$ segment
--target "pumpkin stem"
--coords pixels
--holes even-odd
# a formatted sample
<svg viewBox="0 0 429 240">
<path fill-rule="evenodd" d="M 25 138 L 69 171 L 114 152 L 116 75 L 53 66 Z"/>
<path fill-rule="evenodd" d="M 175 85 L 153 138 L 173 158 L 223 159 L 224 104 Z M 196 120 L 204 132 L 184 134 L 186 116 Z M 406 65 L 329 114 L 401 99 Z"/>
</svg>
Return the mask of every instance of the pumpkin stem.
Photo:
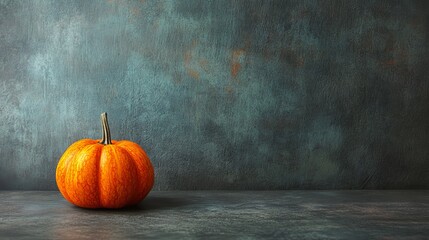
<svg viewBox="0 0 429 240">
<path fill-rule="evenodd" d="M 110 131 L 107 118 L 107 113 L 105 112 L 104 111 L 101 115 L 101 121 L 103 130 L 102 133 L 102 138 L 100 142 L 100 143 L 105 145 L 110 144 L 112 144 L 111 138 Z"/>
</svg>

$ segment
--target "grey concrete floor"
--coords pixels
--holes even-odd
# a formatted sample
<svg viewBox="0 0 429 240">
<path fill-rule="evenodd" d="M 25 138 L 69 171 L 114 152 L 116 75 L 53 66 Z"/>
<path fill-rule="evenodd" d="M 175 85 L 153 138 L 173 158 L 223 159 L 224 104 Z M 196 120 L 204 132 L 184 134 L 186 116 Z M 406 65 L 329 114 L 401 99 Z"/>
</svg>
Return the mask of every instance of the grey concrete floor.
<svg viewBox="0 0 429 240">
<path fill-rule="evenodd" d="M 37 239 L 145 239 L 149 238 L 180 239 L 429 239 L 429 191 L 405 190 L 407 191 L 186 191 L 152 192 L 139 206 L 118 210 L 92 210 L 75 207 L 66 202 L 58 192 L 48 192 L 6 191 L 0 192 L 0 239 Z"/>
</svg>

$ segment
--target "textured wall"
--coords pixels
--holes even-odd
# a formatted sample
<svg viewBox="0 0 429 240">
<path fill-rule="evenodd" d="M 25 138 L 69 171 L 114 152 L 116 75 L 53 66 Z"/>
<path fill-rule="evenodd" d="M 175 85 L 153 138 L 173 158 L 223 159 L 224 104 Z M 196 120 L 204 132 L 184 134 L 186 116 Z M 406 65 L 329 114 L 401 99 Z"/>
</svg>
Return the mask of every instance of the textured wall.
<svg viewBox="0 0 429 240">
<path fill-rule="evenodd" d="M 122 1 L 116 0 L 98 1 L 26 1 L 0 0 L 0 189 L 56 189 L 55 170 L 59 158 L 68 145 L 81 138 L 99 138 L 101 134 L 99 116 L 102 111 L 108 112 L 113 138 L 134 140 L 145 148 L 152 160 L 156 171 L 156 189 L 229 189 L 364 188 L 429 188 L 429 53 L 428 48 L 429 8 L 425 1 L 252 1 L 245 0 L 205 1 Z"/>
</svg>

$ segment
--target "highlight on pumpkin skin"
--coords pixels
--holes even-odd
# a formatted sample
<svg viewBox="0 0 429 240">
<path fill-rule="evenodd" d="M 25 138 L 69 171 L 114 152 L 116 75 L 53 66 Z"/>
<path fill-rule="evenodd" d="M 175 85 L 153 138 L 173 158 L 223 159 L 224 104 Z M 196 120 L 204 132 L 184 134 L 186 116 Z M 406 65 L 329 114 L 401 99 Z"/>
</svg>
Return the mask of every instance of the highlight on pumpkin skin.
<svg viewBox="0 0 429 240">
<path fill-rule="evenodd" d="M 69 146 L 60 159 L 56 171 L 56 181 L 59 189 L 65 199 L 75 205 L 86 208 L 120 208 L 137 204 L 146 197 L 152 188 L 154 183 L 154 170 L 149 158 L 143 149 L 136 143 L 126 140 L 119 141 L 111 140 L 110 131 L 107 120 L 107 114 L 103 113 L 101 117 L 103 129 L 103 135 L 102 139 L 95 140 L 91 139 L 83 139 L 76 142 Z"/>
</svg>

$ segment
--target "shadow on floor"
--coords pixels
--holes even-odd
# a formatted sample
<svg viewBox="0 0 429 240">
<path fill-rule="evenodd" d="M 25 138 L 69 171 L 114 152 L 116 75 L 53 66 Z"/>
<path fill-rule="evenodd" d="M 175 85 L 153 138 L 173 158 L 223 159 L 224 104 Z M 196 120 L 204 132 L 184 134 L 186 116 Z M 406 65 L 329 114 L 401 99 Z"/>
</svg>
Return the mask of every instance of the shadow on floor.
<svg viewBox="0 0 429 240">
<path fill-rule="evenodd" d="M 181 207 L 192 204 L 192 203 L 189 199 L 185 200 L 184 198 L 176 197 L 153 197 L 149 196 L 137 205 L 123 208 L 119 209 L 86 209 L 75 206 L 73 207 L 82 211 L 87 212 L 108 213 L 106 212 L 113 213 L 137 213 L 142 212 L 157 211 L 168 210 Z"/>
<path fill-rule="evenodd" d="M 182 207 L 188 205 L 192 204 L 192 202 L 188 199 L 186 199 L 178 197 L 149 197 L 143 201 L 138 205 L 134 207 L 137 208 L 141 209 L 145 211 L 156 210 L 165 210 Z"/>
</svg>

